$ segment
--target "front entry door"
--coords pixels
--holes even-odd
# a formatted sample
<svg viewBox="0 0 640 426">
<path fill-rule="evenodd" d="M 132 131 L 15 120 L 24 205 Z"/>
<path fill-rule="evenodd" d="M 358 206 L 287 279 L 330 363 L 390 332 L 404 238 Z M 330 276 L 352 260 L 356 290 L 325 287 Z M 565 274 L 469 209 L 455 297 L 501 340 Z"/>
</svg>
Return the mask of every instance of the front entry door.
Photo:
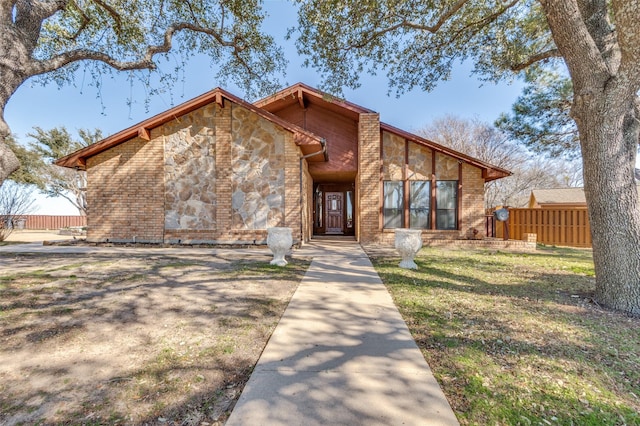
<svg viewBox="0 0 640 426">
<path fill-rule="evenodd" d="M 343 207 L 344 196 L 342 192 L 327 192 L 325 197 L 326 225 L 326 233 L 343 234 L 344 232 L 343 228 L 344 206 Z"/>
</svg>

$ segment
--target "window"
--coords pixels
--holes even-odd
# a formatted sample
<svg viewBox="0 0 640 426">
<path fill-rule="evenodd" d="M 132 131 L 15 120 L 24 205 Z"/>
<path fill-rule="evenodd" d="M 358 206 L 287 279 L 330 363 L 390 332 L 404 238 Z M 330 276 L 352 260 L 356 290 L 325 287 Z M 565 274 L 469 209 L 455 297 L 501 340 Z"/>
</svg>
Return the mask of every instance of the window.
<svg viewBox="0 0 640 426">
<path fill-rule="evenodd" d="M 436 181 L 436 198 L 432 201 L 431 192 L 431 181 L 409 181 L 409 205 L 404 207 L 404 181 L 384 181 L 384 203 L 383 207 L 384 221 L 384 229 L 404 228 L 405 207 L 409 210 L 409 227 L 415 229 L 432 229 L 431 216 L 432 207 L 436 213 L 435 229 L 442 230 L 456 230 L 458 217 L 458 181 Z"/>
<path fill-rule="evenodd" d="M 401 228 L 404 226 L 403 221 L 403 213 L 404 209 L 403 202 L 403 181 L 385 181 L 383 191 L 384 189 L 383 217 L 384 215 L 384 228 Z"/>
<path fill-rule="evenodd" d="M 430 181 L 410 181 L 410 227 L 416 229 L 430 229 L 430 214 L 431 188 Z"/>
<path fill-rule="evenodd" d="M 457 229 L 457 193 L 458 181 L 436 181 L 436 228 L 440 230 L 453 230 Z"/>
</svg>

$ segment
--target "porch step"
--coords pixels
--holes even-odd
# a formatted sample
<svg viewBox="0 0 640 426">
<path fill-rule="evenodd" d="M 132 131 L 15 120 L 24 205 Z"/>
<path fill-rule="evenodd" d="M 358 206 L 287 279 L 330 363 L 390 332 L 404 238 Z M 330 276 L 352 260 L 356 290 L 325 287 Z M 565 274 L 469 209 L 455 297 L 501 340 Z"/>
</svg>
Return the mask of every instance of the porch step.
<svg viewBox="0 0 640 426">
<path fill-rule="evenodd" d="M 339 241 L 352 242 L 356 241 L 355 236 L 337 235 L 315 235 L 310 239 L 313 241 Z"/>
</svg>

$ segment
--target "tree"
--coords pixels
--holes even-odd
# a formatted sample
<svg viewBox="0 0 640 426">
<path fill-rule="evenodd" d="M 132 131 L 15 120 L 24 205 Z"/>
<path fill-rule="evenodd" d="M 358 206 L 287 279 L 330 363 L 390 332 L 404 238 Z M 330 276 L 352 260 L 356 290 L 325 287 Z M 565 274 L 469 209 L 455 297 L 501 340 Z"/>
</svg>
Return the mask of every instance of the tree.
<svg viewBox="0 0 640 426">
<path fill-rule="evenodd" d="M 361 72 L 386 71 L 390 85 L 400 93 L 414 87 L 430 90 L 441 80 L 448 78 L 454 63 L 460 60 L 474 61 L 476 73 L 490 82 L 512 78 L 515 73 L 566 69 L 572 88 L 570 113 L 577 126 L 583 162 L 584 184 L 591 225 L 596 275 L 596 300 L 604 306 L 640 315 L 640 210 L 634 175 L 637 142 L 640 131 L 640 103 L 638 96 L 640 85 L 640 0 L 452 0 L 419 2 L 406 0 L 296 0 L 300 6 L 297 45 L 300 52 L 308 56 L 307 63 L 317 69 L 327 82 L 325 87 L 334 92 L 343 86 L 357 87 Z"/>
<path fill-rule="evenodd" d="M 8 236 L 13 232 L 22 216 L 28 214 L 34 202 L 31 192 L 31 189 L 24 185 L 17 184 L 16 182 L 8 181 L 0 189 L 0 241 L 5 241 Z"/>
<path fill-rule="evenodd" d="M 573 93 L 570 79 L 556 72 L 545 71 L 538 73 L 528 73 L 525 79 L 527 84 L 513 106 L 511 114 L 502 114 L 496 121 L 496 126 L 514 139 L 520 141 L 537 153 L 548 153 L 553 156 L 560 156 L 566 158 L 575 158 L 580 156 L 579 136 L 575 122 L 570 115 Z"/>
<path fill-rule="evenodd" d="M 509 177 L 485 183 L 485 208 L 499 206 L 523 207 L 527 205 L 531 190 L 537 188 L 555 188 L 581 185 L 581 168 L 574 162 L 552 159 L 545 155 L 538 155 L 532 158 L 529 152 L 521 145 L 493 126 L 478 120 L 465 119 L 449 115 L 434 120 L 428 125 L 416 132 L 438 143 L 502 168 L 509 170 L 514 174 Z"/>
<path fill-rule="evenodd" d="M 0 185 L 8 175 L 19 167 L 19 160 L 7 145 L 10 129 L 4 118 L 5 107 L 13 94 L 27 80 L 37 76 L 44 85 L 51 82 L 63 84 L 73 81 L 75 71 L 84 66 L 99 85 L 101 74 L 115 70 L 124 71 L 158 70 L 160 57 L 168 58 L 169 51 L 178 57 L 178 70 L 188 57 L 197 53 L 206 53 L 219 68 L 218 77 L 223 79 L 230 78 L 249 94 L 271 92 L 277 88 L 278 83 L 268 77 L 284 69 L 285 60 L 281 49 L 275 45 L 272 37 L 262 33 L 260 27 L 264 16 L 257 1 L 219 0 L 187 0 L 183 1 L 141 0 L 0 0 L 0 112 Z M 169 88 L 177 72 L 172 64 L 168 72 L 159 70 L 162 79 Z"/>
<path fill-rule="evenodd" d="M 39 188 L 41 192 L 49 197 L 63 197 L 73 204 L 78 210 L 81 215 L 86 215 L 87 211 L 86 194 L 86 188 L 87 180 L 85 171 L 65 168 L 55 165 L 52 161 L 67 155 L 102 139 L 102 132 L 97 129 L 93 131 L 81 129 L 78 132 L 80 140 L 74 140 L 65 128 L 55 128 L 48 131 L 35 127 L 34 132 L 28 135 L 35 140 L 29 144 L 29 151 L 39 159 L 39 164 L 32 172 L 31 181 Z"/>
</svg>

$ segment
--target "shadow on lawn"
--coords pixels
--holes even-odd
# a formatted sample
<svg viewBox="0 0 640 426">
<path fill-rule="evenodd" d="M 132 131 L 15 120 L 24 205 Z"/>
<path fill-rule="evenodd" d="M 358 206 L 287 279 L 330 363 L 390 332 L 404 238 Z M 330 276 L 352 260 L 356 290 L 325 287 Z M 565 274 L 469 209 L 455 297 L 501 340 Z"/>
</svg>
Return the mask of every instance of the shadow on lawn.
<svg viewBox="0 0 640 426">
<path fill-rule="evenodd" d="M 416 260 L 419 268 L 416 272 L 396 268 L 398 259 L 380 258 L 374 261 L 381 277 L 391 292 L 419 346 L 423 351 L 462 423 L 479 423 L 530 424 L 541 419 L 567 424 L 640 424 L 640 359 L 637 355 L 640 351 L 640 320 L 602 309 L 593 303 L 590 296 L 594 288 L 594 277 L 570 272 L 572 268 L 583 270 L 584 254 L 562 250 L 560 254 L 568 265 L 567 269 L 559 269 L 551 263 L 559 251 L 551 250 L 542 253 L 467 256 L 462 253 L 422 254 Z M 528 259 L 539 265 L 527 265 Z"/>
<path fill-rule="evenodd" d="M 4 280 L 0 305 L 0 358 L 5 368 L 0 367 L 0 424 L 28 424 L 43 421 L 48 424 L 154 424 L 159 418 L 180 420 L 181 424 L 198 424 L 224 415 L 238 396 L 272 330 L 309 263 L 295 260 L 286 268 L 271 267 L 263 258 L 242 260 L 212 257 L 190 257 L 149 256 L 133 258 L 133 265 L 121 259 L 108 273 L 80 268 L 53 268 L 50 274 L 17 271 L 10 279 Z M 114 257 L 73 255 L 69 262 L 104 263 Z M 64 256 L 29 257 L 35 266 L 47 270 L 47 260 Z"/>
</svg>

